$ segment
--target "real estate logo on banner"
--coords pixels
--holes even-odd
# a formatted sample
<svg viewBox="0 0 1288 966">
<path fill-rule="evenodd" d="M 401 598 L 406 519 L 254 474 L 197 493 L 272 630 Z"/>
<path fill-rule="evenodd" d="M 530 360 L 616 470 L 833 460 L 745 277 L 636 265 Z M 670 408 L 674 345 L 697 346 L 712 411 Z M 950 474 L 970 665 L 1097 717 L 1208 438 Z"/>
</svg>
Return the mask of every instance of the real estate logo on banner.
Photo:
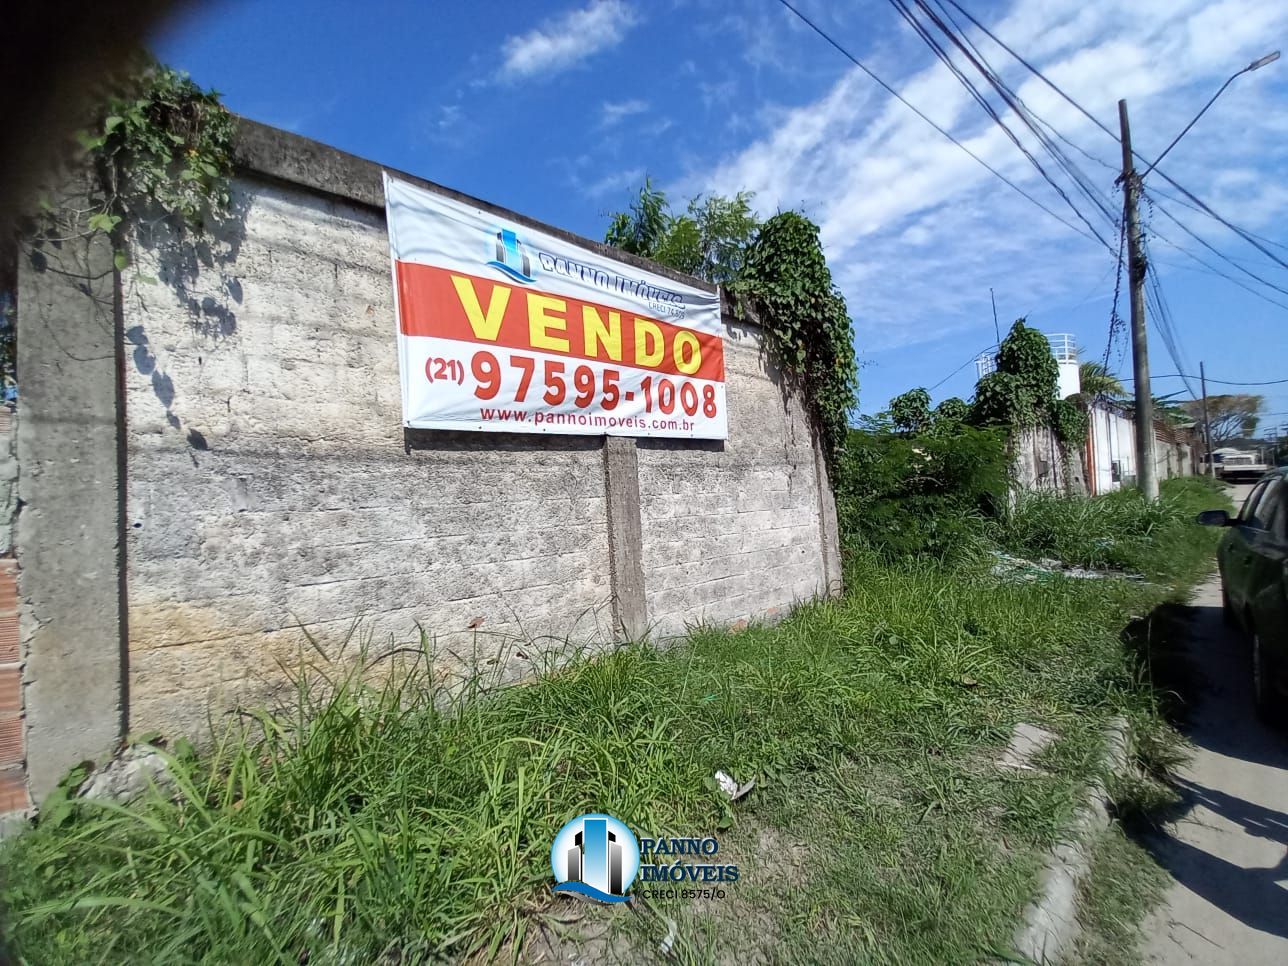
<svg viewBox="0 0 1288 966">
<path fill-rule="evenodd" d="M 385 175 L 385 190 L 395 289 L 404 423 L 415 428 L 725 439 L 727 434 L 723 332 L 718 295 L 645 271 L 548 234 L 507 223 L 488 212 Z"/>
</svg>

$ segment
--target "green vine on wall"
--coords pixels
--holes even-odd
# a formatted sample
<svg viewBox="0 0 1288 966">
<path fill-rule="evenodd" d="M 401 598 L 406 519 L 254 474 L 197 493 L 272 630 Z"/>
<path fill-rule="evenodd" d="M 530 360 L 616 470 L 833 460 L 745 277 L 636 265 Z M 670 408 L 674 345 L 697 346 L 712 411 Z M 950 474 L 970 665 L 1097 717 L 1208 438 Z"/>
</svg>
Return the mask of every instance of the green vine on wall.
<svg viewBox="0 0 1288 966">
<path fill-rule="evenodd" d="M 174 231 L 202 236 L 228 213 L 230 201 L 229 182 L 232 171 L 233 120 L 214 91 L 204 90 L 182 73 L 148 60 L 132 77 L 122 92 L 107 99 L 95 122 L 77 135 L 92 174 L 88 197 L 59 201 L 52 195 L 41 200 L 37 228 L 31 233 L 34 258 L 39 265 L 42 247 L 102 232 L 112 236 L 117 270 L 122 270 L 130 263 L 123 225 L 154 226 L 163 223 Z"/>
<path fill-rule="evenodd" d="M 1027 326 L 1023 318 L 1016 321 L 998 349 L 997 370 L 978 381 L 970 421 L 979 426 L 1005 426 L 1016 428 L 1048 426 L 1062 446 L 1067 449 L 1083 446 L 1089 425 L 1089 415 L 1078 403 L 1058 398 L 1059 369 L 1046 338 L 1041 332 Z"/>
<path fill-rule="evenodd" d="M 736 299 L 737 312 L 742 315 L 744 302 L 755 311 L 769 339 L 771 350 L 788 375 L 799 382 L 813 411 L 825 455 L 833 471 L 848 431 L 849 417 L 857 403 L 857 371 L 852 328 L 845 302 L 834 283 L 821 247 L 818 227 L 798 212 L 778 212 L 764 223 L 747 252 L 740 277 L 729 286 Z"/>
</svg>

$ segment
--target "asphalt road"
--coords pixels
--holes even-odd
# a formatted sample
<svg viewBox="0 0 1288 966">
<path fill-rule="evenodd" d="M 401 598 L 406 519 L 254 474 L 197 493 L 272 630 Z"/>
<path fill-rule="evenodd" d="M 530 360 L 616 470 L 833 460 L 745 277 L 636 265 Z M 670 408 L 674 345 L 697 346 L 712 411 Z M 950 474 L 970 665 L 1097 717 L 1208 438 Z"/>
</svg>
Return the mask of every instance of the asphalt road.
<svg viewBox="0 0 1288 966">
<path fill-rule="evenodd" d="M 1146 923 L 1145 961 L 1158 964 L 1191 962 L 1251 966 L 1288 964 L 1288 797 L 1288 733 L 1273 731 L 1258 721 L 1253 709 L 1249 648 L 1242 635 L 1222 624 L 1219 578 L 1214 576 L 1196 592 L 1188 616 L 1192 629 L 1189 646 L 1198 677 L 1198 692 L 1188 731 L 1196 752 L 1179 777 L 1186 804 L 1179 818 L 1146 844 L 1173 879 L 1164 904 Z M 1236 487 L 1236 506 L 1251 487 Z"/>
</svg>

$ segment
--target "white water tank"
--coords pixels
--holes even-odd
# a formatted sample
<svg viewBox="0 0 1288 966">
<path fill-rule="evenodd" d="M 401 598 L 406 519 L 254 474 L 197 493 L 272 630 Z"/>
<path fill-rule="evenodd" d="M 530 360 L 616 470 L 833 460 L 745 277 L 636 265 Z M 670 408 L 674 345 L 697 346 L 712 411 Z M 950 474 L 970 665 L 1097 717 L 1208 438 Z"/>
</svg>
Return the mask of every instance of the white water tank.
<svg viewBox="0 0 1288 966">
<path fill-rule="evenodd" d="M 1058 397 L 1064 399 L 1081 392 L 1079 364 L 1076 341 L 1073 335 L 1066 333 L 1048 334 L 1047 338 L 1058 365 Z"/>
</svg>

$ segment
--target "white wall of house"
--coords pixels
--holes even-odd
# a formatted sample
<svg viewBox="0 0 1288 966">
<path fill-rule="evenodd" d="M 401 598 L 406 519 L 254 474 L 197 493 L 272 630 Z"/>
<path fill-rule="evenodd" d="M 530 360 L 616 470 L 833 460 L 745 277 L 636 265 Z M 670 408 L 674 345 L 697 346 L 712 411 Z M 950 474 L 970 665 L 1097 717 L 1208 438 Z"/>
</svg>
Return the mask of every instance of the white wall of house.
<svg viewBox="0 0 1288 966">
<path fill-rule="evenodd" d="M 1094 404 L 1090 411 L 1090 445 L 1089 460 L 1091 464 L 1088 482 L 1093 494 L 1101 494 L 1120 489 L 1123 481 L 1136 476 L 1134 427 L 1131 419 L 1118 410 L 1102 404 Z"/>
</svg>

